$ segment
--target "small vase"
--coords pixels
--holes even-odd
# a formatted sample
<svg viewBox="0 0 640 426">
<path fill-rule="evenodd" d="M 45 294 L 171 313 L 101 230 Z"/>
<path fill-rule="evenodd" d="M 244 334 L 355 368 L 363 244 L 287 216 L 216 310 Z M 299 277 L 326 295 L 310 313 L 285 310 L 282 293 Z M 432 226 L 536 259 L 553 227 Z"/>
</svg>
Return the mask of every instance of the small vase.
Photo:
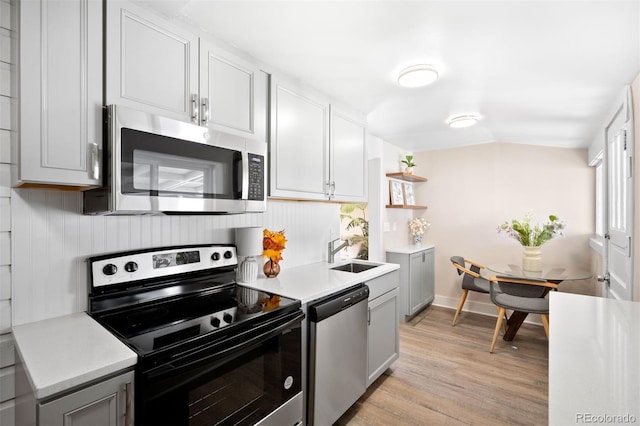
<svg viewBox="0 0 640 426">
<path fill-rule="evenodd" d="M 406 167 L 405 172 L 406 173 L 412 175 L 414 171 L 413 167 Z"/>
<path fill-rule="evenodd" d="M 413 237 L 414 243 L 416 246 L 420 246 L 422 243 L 423 236 L 421 235 L 414 235 Z"/>
<path fill-rule="evenodd" d="M 277 261 L 274 261 L 270 259 L 264 264 L 263 272 L 267 278 L 272 278 L 276 277 L 279 273 L 280 271 L 280 267 Z"/>
<path fill-rule="evenodd" d="M 256 258 L 251 257 L 247 257 L 240 265 L 239 272 L 239 278 L 240 282 L 247 282 L 247 283 L 256 281 L 258 273 L 258 268 L 259 268 L 258 264 L 255 259 Z"/>
<path fill-rule="evenodd" d="M 542 267 L 541 246 L 523 246 L 523 261 L 522 259 L 523 270 L 528 271 L 538 272 L 542 271 Z"/>
</svg>

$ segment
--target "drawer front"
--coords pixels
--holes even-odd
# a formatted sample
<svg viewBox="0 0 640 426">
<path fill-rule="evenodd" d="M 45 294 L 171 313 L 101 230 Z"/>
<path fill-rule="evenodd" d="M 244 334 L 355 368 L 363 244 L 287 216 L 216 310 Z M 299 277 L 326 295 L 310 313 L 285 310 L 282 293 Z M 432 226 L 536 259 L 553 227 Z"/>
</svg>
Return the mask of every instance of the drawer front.
<svg viewBox="0 0 640 426">
<path fill-rule="evenodd" d="M 369 288 L 370 293 L 369 296 L 369 300 L 372 300 L 382 295 L 399 286 L 399 270 L 396 270 L 378 277 L 368 281 L 366 281 L 366 284 Z"/>
</svg>

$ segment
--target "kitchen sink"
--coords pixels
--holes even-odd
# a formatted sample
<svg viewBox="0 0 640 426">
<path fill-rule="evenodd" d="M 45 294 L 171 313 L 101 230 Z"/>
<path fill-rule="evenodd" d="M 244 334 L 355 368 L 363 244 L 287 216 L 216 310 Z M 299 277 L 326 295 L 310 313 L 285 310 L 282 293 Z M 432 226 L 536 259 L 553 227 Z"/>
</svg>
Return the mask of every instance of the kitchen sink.
<svg viewBox="0 0 640 426">
<path fill-rule="evenodd" d="M 375 264 L 353 263 L 347 263 L 345 264 L 330 268 L 330 269 L 340 271 L 348 272 L 353 273 L 357 273 L 369 270 L 374 268 L 380 266 L 379 264 Z"/>
</svg>

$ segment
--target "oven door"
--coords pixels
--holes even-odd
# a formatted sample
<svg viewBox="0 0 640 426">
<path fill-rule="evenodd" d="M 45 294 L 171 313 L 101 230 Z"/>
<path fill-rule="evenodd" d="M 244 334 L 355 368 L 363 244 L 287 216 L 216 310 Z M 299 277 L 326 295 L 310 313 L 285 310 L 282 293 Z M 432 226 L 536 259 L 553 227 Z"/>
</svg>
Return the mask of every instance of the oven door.
<svg viewBox="0 0 640 426">
<path fill-rule="evenodd" d="M 299 310 L 251 328 L 220 341 L 216 341 L 203 347 L 190 348 L 183 353 L 165 354 L 162 362 L 141 360 L 136 372 L 136 402 L 135 407 L 136 425 L 205 425 L 232 424 L 236 425 L 273 424 L 296 424 L 302 421 L 301 366 L 301 324 L 304 314 Z"/>
<path fill-rule="evenodd" d="M 265 196 L 265 168 L 266 144 L 184 122 L 157 116 L 116 105 L 107 106 L 110 169 L 113 211 L 137 213 L 158 212 L 176 212 L 233 213 L 249 211 L 263 211 L 266 205 Z"/>
</svg>

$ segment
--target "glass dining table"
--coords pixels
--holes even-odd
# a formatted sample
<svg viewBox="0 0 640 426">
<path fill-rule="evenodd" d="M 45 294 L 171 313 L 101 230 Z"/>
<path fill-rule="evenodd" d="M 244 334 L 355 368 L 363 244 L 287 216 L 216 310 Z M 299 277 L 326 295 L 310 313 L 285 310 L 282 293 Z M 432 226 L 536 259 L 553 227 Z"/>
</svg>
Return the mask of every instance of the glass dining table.
<svg viewBox="0 0 640 426">
<path fill-rule="evenodd" d="M 481 277 L 488 279 L 494 276 L 498 275 L 524 279 L 543 279 L 552 283 L 559 284 L 566 281 L 587 280 L 592 277 L 592 273 L 588 270 L 579 267 L 558 265 L 551 264 L 543 265 L 541 271 L 529 271 L 523 270 L 522 265 L 511 263 L 495 263 L 486 265 L 485 269 L 481 270 Z M 527 312 L 515 311 L 509 316 L 507 323 L 507 329 L 503 337 L 504 341 L 512 341 L 528 314 Z"/>
</svg>

